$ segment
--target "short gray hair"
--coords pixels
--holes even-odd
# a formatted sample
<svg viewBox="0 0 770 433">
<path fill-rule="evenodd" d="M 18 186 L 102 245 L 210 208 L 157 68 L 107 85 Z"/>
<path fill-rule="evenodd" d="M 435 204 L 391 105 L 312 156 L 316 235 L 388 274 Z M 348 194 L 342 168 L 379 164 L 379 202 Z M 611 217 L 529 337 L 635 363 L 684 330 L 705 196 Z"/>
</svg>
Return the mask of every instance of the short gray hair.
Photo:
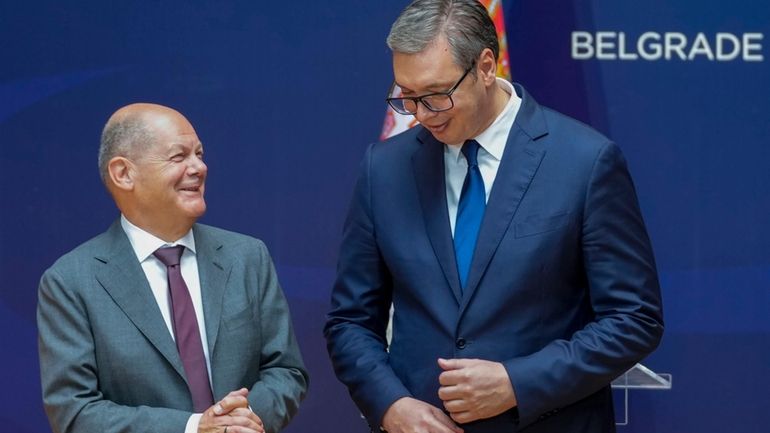
<svg viewBox="0 0 770 433">
<path fill-rule="evenodd" d="M 470 69 L 486 47 L 492 50 L 497 61 L 499 54 L 499 45 L 495 27 L 485 7 L 477 0 L 415 0 L 404 9 L 392 26 L 386 42 L 392 51 L 407 54 L 416 54 L 422 51 L 440 35 L 445 36 L 451 48 L 455 63 L 463 69 Z"/>
<path fill-rule="evenodd" d="M 98 156 L 98 164 L 101 178 L 105 185 L 109 185 L 108 181 L 109 177 L 108 166 L 110 160 L 115 157 L 120 156 L 131 158 L 136 157 L 138 153 L 147 149 L 154 141 L 153 135 L 146 123 L 144 117 L 141 113 L 132 113 L 116 119 L 110 119 L 105 126 L 102 132 Z"/>
</svg>

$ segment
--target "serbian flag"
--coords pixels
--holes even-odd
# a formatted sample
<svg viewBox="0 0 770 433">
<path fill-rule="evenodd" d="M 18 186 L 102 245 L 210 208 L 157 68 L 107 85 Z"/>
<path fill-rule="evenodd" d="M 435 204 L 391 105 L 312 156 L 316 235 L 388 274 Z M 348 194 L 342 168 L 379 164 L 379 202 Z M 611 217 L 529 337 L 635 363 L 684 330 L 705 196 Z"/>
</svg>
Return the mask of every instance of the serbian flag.
<svg viewBox="0 0 770 433">
<path fill-rule="evenodd" d="M 496 27 L 500 50 L 497 69 L 497 76 L 510 80 L 509 60 L 505 29 L 505 24 L 502 5 L 502 0 L 480 0 L 481 3 L 485 5 Z M 380 138 L 383 140 L 402 132 L 416 125 L 418 122 L 412 115 L 402 115 L 395 112 L 388 105 Z"/>
</svg>

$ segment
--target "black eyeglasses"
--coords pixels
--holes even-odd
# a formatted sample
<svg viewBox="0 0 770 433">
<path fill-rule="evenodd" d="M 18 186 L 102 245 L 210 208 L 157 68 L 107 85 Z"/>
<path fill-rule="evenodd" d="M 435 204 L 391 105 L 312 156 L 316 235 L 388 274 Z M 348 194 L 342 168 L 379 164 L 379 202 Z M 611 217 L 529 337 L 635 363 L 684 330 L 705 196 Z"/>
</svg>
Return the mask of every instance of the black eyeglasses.
<svg viewBox="0 0 770 433">
<path fill-rule="evenodd" d="M 397 113 L 405 115 L 413 115 L 417 113 L 418 103 L 422 103 L 427 109 L 433 112 L 440 112 L 449 110 L 453 108 L 454 104 L 451 96 L 475 65 L 475 63 L 468 68 L 454 86 L 448 92 L 438 92 L 416 97 L 389 97 L 385 100 Z M 391 96 L 396 90 L 397 84 L 394 82 L 389 93 Z"/>
</svg>

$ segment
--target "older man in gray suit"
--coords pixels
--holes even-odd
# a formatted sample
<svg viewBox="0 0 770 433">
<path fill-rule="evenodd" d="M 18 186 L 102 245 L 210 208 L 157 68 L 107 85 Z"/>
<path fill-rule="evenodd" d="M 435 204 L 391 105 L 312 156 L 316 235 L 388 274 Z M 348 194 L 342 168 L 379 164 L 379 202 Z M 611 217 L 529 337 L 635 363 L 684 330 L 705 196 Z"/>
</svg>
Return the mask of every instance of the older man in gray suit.
<svg viewBox="0 0 770 433">
<path fill-rule="evenodd" d="M 202 159 L 202 145 L 189 121 L 176 110 L 153 104 L 133 104 L 116 111 L 104 127 L 99 155 L 100 174 L 122 215 L 108 230 L 60 258 L 42 277 L 39 289 L 38 319 L 40 360 L 44 405 L 53 430 L 58 433 L 150 432 L 161 433 L 252 433 L 277 432 L 290 421 L 306 391 L 308 379 L 293 332 L 288 308 L 266 247 L 258 239 L 195 223 L 205 210 L 204 191 L 207 168 Z"/>
</svg>

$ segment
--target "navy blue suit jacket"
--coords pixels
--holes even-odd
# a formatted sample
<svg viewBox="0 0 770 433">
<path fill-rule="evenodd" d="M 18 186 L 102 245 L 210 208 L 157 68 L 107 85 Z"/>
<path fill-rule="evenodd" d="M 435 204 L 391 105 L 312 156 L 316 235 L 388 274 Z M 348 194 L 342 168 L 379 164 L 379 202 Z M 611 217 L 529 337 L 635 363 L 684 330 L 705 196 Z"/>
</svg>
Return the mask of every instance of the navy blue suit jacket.
<svg viewBox="0 0 770 433">
<path fill-rule="evenodd" d="M 592 432 L 615 431 L 609 382 L 656 348 L 663 331 L 661 299 L 653 255 L 631 179 L 619 147 L 590 127 L 537 104 L 519 85 L 515 86 L 523 101 L 510 134 L 485 213 L 465 290 L 460 290 L 446 201 L 442 144 L 420 126 L 368 148 L 345 226 L 331 308 L 325 329 L 329 352 L 336 372 L 371 425 L 378 427 L 387 408 L 400 397 L 411 396 L 440 407 L 437 358 L 477 358 L 504 363 L 518 400 L 518 408 L 495 417 L 461 426 L 467 432 Z M 391 300 L 395 306 L 392 343 L 388 352 L 385 334 Z"/>
</svg>

